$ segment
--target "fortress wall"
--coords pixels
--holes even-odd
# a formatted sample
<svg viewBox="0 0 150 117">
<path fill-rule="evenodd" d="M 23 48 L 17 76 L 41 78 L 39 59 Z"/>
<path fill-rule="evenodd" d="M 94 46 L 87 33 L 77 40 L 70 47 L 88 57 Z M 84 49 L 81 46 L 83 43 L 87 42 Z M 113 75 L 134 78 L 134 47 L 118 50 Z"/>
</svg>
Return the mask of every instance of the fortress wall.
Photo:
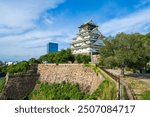
<svg viewBox="0 0 150 117">
<path fill-rule="evenodd" d="M 8 80 L 6 85 L 4 89 L 0 95 L 0 99 L 12 99 L 10 100 L 24 99 L 34 88 L 39 77 L 39 74 L 35 73 L 28 73 L 30 74 L 14 75 L 10 75 L 8 76 Z"/>
<path fill-rule="evenodd" d="M 79 84 L 82 91 L 89 92 L 95 91 L 101 82 L 102 82 L 103 78 L 99 73 L 98 77 L 90 67 L 85 67 L 84 65 L 80 64 L 58 64 L 60 65 L 52 64 L 39 64 L 37 67 L 39 68 L 37 69 L 35 65 L 35 69 L 36 68 L 33 72 L 20 75 L 8 75 L 8 80 L 5 86 L 5 87 L 0 95 L 0 99 L 24 99 L 34 88 L 38 79 L 42 82 L 55 83 L 60 83 L 64 81 L 72 83 L 77 83 Z"/>
<path fill-rule="evenodd" d="M 90 91 L 91 92 L 95 90 L 99 85 L 102 82 L 103 78 L 99 73 L 98 77 L 90 67 L 86 67 L 82 64 L 58 64 L 60 65 L 52 64 L 39 64 L 38 67 L 38 72 L 40 75 L 40 76 L 39 80 L 44 83 L 44 82 L 53 83 L 60 83 L 64 81 L 72 83 L 78 83 L 80 85 L 81 89 L 82 90 L 86 92 Z"/>
</svg>

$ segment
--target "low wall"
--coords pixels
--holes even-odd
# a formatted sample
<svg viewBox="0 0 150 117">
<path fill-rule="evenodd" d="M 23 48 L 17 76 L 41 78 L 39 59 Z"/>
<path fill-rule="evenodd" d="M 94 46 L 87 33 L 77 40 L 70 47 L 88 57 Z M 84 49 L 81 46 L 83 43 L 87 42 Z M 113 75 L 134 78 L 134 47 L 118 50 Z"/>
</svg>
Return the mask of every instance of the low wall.
<svg viewBox="0 0 150 117">
<path fill-rule="evenodd" d="M 39 64 L 38 67 L 38 72 L 40 75 L 39 80 L 44 83 L 44 82 L 53 83 L 60 83 L 64 81 L 72 83 L 78 83 L 83 91 L 87 92 L 91 92 L 95 90 L 99 85 L 102 82 L 103 78 L 99 73 L 98 77 L 90 67 L 85 67 L 85 65 L 81 64 L 58 64 L 60 65 L 52 64 Z"/>
</svg>

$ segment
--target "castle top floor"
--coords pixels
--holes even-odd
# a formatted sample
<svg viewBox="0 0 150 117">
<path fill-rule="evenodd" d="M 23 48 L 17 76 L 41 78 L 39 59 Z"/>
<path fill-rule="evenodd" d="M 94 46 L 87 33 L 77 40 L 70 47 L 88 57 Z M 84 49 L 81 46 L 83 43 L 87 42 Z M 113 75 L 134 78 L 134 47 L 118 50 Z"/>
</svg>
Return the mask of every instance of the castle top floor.
<svg viewBox="0 0 150 117">
<path fill-rule="evenodd" d="M 79 27 L 79 30 L 80 32 L 85 31 L 90 31 L 94 29 L 94 28 L 98 28 L 99 27 L 95 24 L 94 23 L 92 20 L 89 21 L 83 24 Z"/>
</svg>

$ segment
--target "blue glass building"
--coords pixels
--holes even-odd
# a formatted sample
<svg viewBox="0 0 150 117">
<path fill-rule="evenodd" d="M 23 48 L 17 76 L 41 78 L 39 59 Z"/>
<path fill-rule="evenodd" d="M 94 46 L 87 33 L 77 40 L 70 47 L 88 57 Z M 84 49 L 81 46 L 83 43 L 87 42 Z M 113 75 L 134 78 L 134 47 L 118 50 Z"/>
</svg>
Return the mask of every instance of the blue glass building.
<svg viewBox="0 0 150 117">
<path fill-rule="evenodd" d="M 58 52 L 58 44 L 56 43 L 49 42 L 47 45 L 47 53 L 54 52 Z"/>
</svg>

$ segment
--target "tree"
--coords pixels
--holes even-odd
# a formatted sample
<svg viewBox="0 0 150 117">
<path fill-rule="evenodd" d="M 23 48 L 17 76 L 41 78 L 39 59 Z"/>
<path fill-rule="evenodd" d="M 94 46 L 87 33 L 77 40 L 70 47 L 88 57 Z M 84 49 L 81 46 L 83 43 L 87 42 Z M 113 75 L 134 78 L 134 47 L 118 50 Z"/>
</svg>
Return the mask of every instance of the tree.
<svg viewBox="0 0 150 117">
<path fill-rule="evenodd" d="M 39 61 L 43 62 L 41 61 L 48 61 L 48 63 L 68 63 L 68 61 L 74 62 L 74 58 L 75 59 L 73 54 L 72 56 L 72 53 L 70 49 L 65 49 L 67 50 L 62 50 L 58 52 L 53 53 L 49 53 L 40 57 L 39 60 Z"/>
<path fill-rule="evenodd" d="M 39 61 L 34 58 L 30 58 L 32 59 L 29 59 L 28 63 L 29 61 L 29 64 L 34 64 L 41 63 Z"/>
<path fill-rule="evenodd" d="M 12 74 L 15 73 L 26 73 L 29 69 L 29 63 L 27 61 L 23 61 L 21 62 L 20 62 L 15 65 L 11 65 L 7 67 L 7 72 L 12 73 Z"/>
<path fill-rule="evenodd" d="M 0 66 L 0 76 L 5 76 L 7 73 L 7 67 L 9 66 L 5 65 L 4 66 Z"/>
<path fill-rule="evenodd" d="M 103 64 L 109 67 L 114 67 L 116 66 L 121 68 L 121 75 L 124 75 L 124 70 L 125 66 L 136 69 L 139 69 L 146 66 L 147 61 L 148 62 L 146 58 L 146 54 L 147 50 L 146 51 L 145 41 L 143 41 L 143 38 L 144 36 L 138 33 L 130 34 L 121 33 L 116 35 L 115 39 L 111 40 L 104 40 L 104 44 L 100 49 L 100 53 L 101 59 Z"/>
</svg>

